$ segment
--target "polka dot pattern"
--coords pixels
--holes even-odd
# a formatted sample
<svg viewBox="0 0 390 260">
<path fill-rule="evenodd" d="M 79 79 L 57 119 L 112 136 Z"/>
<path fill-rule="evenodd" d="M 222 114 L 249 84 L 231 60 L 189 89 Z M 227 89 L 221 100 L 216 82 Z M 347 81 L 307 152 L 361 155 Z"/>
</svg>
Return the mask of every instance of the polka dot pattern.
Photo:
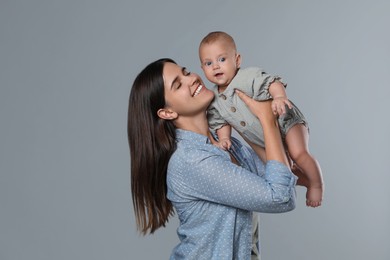
<svg viewBox="0 0 390 260">
<path fill-rule="evenodd" d="M 172 203 L 178 215 L 180 222 L 177 232 L 181 242 L 173 250 L 171 259 L 250 259 L 251 247 L 251 228 L 252 216 L 251 211 L 276 213 L 289 211 L 295 208 L 295 188 L 296 177 L 290 172 L 286 166 L 276 161 L 269 161 L 265 166 L 253 151 L 234 138 L 231 152 L 238 161 L 240 166 L 231 163 L 229 153 L 212 145 L 207 137 L 189 131 L 177 130 L 177 149 L 170 159 L 167 178 L 168 191 L 167 196 Z"/>
</svg>

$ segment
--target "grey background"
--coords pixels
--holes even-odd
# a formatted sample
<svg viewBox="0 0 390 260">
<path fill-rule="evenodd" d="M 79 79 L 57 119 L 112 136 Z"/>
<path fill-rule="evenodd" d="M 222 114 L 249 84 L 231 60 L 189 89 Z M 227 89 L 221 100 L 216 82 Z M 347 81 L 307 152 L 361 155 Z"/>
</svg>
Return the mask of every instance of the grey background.
<svg viewBox="0 0 390 260">
<path fill-rule="evenodd" d="M 127 105 L 130 87 L 136 74 L 151 61 L 163 57 L 170 57 L 201 75 L 197 53 L 198 42 L 211 30 L 225 30 L 235 38 L 245 66 L 261 66 L 269 72 L 282 75 L 288 83 L 288 94 L 304 112 L 310 122 L 311 132 L 310 149 L 321 163 L 326 184 L 324 205 L 317 209 L 305 208 L 304 189 L 298 188 L 298 206 L 294 212 L 277 215 L 262 215 L 261 236 L 263 260 L 282 259 L 390 259 L 390 194 L 388 101 L 389 97 L 390 47 L 390 3 L 386 1 L 222 1 L 44 1 L 0 0 L 0 260 L 105 259 L 167 259 L 177 240 L 176 234 L 177 218 L 172 218 L 167 227 L 157 231 L 155 235 L 143 237 L 136 232 L 129 186 L 129 156 L 126 133 Z"/>
</svg>

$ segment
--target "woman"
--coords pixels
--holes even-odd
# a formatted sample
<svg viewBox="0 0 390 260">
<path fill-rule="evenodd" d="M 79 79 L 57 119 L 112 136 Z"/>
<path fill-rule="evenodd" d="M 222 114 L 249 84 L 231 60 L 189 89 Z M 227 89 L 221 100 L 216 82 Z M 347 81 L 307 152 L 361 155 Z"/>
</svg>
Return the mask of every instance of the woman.
<svg viewBox="0 0 390 260">
<path fill-rule="evenodd" d="M 136 77 L 129 97 L 128 129 L 131 163 L 131 181 L 132 195 L 138 228 L 143 234 L 152 233 L 158 228 L 165 225 L 174 208 L 181 222 L 177 232 L 181 242 L 174 249 L 170 259 L 249 259 L 251 250 L 251 211 L 266 212 L 286 212 L 295 208 L 295 185 L 296 177 L 290 172 L 276 121 L 272 113 L 269 102 L 257 102 L 241 93 L 237 94 L 259 118 L 264 129 L 267 161 L 265 166 L 254 152 L 234 138 L 230 152 L 223 151 L 212 144 L 214 140 L 209 131 L 206 111 L 214 96 L 213 92 L 207 89 L 198 75 L 189 72 L 169 59 L 161 59 L 150 64 Z"/>
</svg>

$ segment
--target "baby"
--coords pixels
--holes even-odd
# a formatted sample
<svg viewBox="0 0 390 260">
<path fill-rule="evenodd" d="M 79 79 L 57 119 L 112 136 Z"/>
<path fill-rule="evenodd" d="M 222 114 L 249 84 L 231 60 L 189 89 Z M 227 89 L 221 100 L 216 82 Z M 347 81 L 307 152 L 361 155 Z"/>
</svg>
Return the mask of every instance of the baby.
<svg viewBox="0 0 390 260">
<path fill-rule="evenodd" d="M 309 135 L 308 124 L 300 110 L 286 97 L 285 85 L 280 77 L 270 75 L 259 68 L 253 67 L 241 69 L 241 56 L 237 51 L 234 39 L 225 32 L 211 32 L 200 41 L 199 54 L 202 69 L 207 79 L 214 84 L 215 98 L 208 111 L 209 123 L 212 131 L 216 131 L 219 141 L 219 146 L 224 149 L 230 149 L 231 126 L 235 129 L 256 152 L 262 160 L 266 162 L 263 133 L 260 122 L 250 111 L 235 93 L 236 88 L 257 100 L 267 100 L 272 99 L 272 107 L 274 114 L 278 116 L 279 127 L 289 155 L 293 162 L 292 168 L 299 178 L 298 183 L 307 187 L 306 200 L 306 206 L 317 207 L 321 205 L 323 194 L 323 181 L 320 166 L 316 159 L 309 153 L 308 146 Z"/>
</svg>

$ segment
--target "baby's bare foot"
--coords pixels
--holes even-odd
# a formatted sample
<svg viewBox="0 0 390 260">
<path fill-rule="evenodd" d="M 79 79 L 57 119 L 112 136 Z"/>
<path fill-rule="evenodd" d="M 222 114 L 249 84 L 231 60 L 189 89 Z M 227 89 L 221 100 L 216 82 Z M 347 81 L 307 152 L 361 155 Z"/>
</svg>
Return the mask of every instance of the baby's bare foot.
<svg viewBox="0 0 390 260">
<path fill-rule="evenodd" d="M 307 177 L 299 167 L 294 164 L 293 165 L 291 168 L 291 170 L 298 178 L 297 182 L 296 184 L 300 186 L 304 186 L 304 187 L 308 188 L 310 183 Z"/>
<path fill-rule="evenodd" d="M 310 207 L 316 207 L 321 206 L 322 199 L 323 195 L 323 190 L 322 186 L 318 187 L 310 187 L 307 189 L 306 198 L 306 205 Z"/>
</svg>

